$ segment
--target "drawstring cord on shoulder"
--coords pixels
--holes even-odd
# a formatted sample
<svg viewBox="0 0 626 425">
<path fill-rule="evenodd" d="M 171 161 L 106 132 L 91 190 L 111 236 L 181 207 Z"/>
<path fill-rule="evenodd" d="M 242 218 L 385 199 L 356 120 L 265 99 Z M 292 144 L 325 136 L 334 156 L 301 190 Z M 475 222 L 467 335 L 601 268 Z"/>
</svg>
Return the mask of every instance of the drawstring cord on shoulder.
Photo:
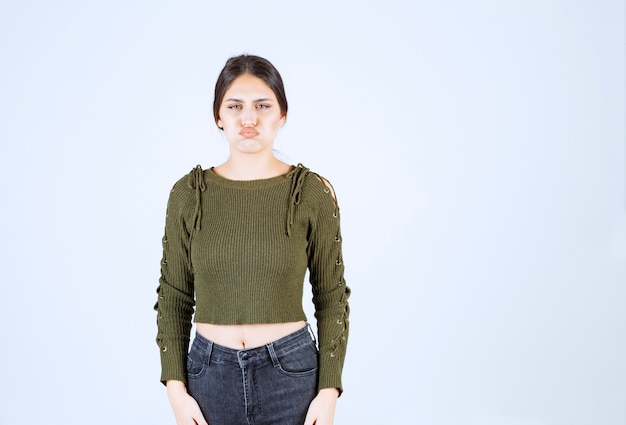
<svg viewBox="0 0 626 425">
<path fill-rule="evenodd" d="M 300 163 L 287 175 L 292 178 L 292 183 L 290 193 L 290 199 L 288 208 L 286 232 L 287 232 L 287 236 L 291 236 L 291 233 L 294 222 L 295 212 L 295 207 L 300 203 L 301 197 L 301 192 L 305 178 L 309 173 L 309 169 L 305 167 Z"/>
<path fill-rule="evenodd" d="M 193 228 L 199 230 L 201 226 L 202 211 L 201 204 L 201 192 L 205 190 L 206 188 L 203 176 L 203 171 L 200 165 L 197 165 L 190 173 L 188 179 L 188 185 L 190 189 L 195 189 L 196 207 L 194 218 Z"/>
<path fill-rule="evenodd" d="M 187 252 L 188 262 L 190 271 L 192 269 L 191 258 L 191 242 L 196 231 L 201 229 L 202 208 L 201 199 L 201 192 L 205 191 L 206 187 L 203 174 L 203 170 L 199 164 L 190 172 L 188 179 L 188 187 L 195 190 L 195 194 L 196 206 L 191 230 L 189 240 L 189 246 Z"/>
</svg>

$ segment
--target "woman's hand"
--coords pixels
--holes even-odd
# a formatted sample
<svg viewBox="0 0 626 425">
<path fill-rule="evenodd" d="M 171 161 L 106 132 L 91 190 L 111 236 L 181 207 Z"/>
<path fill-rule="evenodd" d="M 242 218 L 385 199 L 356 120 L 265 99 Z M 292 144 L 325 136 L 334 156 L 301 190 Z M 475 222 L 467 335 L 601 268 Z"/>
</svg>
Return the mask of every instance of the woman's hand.
<svg viewBox="0 0 626 425">
<path fill-rule="evenodd" d="M 332 425 L 334 421 L 334 417 L 336 404 L 339 393 L 337 389 L 333 388 L 326 388 L 321 390 L 312 401 L 309 407 L 304 424 L 305 425 Z"/>
<path fill-rule="evenodd" d="M 195 399 L 188 394 L 183 382 L 170 380 L 171 381 L 167 381 L 167 395 L 174 413 L 177 425 L 208 425 L 202 414 L 198 404 Z"/>
</svg>

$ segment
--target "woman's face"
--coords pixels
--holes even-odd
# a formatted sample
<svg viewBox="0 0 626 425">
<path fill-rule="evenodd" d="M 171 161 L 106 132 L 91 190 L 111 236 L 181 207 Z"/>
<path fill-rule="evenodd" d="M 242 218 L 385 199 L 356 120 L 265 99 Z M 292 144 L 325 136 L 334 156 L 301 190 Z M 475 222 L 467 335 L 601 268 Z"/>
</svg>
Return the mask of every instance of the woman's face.
<svg viewBox="0 0 626 425">
<path fill-rule="evenodd" d="M 222 127 L 232 149 L 244 153 L 259 153 L 267 150 L 271 152 L 278 130 L 284 123 L 286 118 L 281 111 L 274 92 L 260 78 L 247 74 L 245 74 L 235 79 L 224 95 L 219 111 L 218 127 Z"/>
</svg>

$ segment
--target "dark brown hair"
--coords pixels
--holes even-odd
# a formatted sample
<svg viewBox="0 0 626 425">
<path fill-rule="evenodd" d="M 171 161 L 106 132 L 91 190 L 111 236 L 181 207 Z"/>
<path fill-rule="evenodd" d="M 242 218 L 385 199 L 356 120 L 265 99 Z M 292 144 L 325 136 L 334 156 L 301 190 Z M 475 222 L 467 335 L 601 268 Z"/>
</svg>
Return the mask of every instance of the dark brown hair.
<svg viewBox="0 0 626 425">
<path fill-rule="evenodd" d="M 282 79 L 279 72 L 268 60 L 258 56 L 243 54 L 228 59 L 217 80 L 215 88 L 213 107 L 214 118 L 217 125 L 219 118 L 219 110 L 225 94 L 228 89 L 236 78 L 246 74 L 251 75 L 263 80 L 276 96 L 281 112 L 285 116 L 287 115 L 288 105 Z"/>
</svg>

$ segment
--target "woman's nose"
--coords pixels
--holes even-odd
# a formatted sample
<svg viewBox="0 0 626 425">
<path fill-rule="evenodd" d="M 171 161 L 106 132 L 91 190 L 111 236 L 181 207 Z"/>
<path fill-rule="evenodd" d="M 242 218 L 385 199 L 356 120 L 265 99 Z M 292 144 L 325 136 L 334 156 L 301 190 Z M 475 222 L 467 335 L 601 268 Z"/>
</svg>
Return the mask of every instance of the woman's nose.
<svg viewBox="0 0 626 425">
<path fill-rule="evenodd" d="M 241 117 L 242 119 L 242 124 L 244 127 L 247 126 L 255 126 L 257 122 L 256 111 L 252 108 L 246 108 L 243 112 Z"/>
</svg>

